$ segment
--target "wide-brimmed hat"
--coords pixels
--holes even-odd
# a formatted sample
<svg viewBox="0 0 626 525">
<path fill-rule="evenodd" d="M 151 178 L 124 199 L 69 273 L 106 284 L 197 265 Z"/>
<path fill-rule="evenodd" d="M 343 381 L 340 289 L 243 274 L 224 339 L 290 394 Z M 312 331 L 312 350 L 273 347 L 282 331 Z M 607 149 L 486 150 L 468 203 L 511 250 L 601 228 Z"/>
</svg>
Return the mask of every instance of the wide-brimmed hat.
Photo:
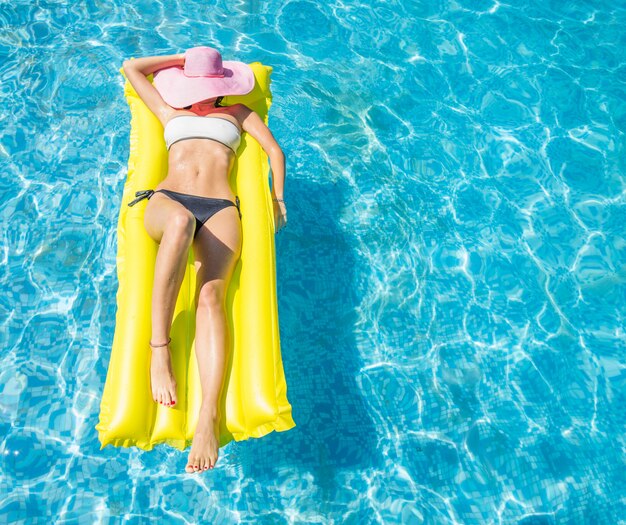
<svg viewBox="0 0 626 525">
<path fill-rule="evenodd" d="M 237 61 L 223 61 L 220 52 L 216 49 L 204 45 L 186 49 L 184 66 L 173 66 L 155 71 L 152 82 L 166 103 L 175 108 L 181 108 L 209 98 L 231 95 L 245 95 L 254 89 L 255 79 L 253 71 L 247 64 Z"/>
</svg>

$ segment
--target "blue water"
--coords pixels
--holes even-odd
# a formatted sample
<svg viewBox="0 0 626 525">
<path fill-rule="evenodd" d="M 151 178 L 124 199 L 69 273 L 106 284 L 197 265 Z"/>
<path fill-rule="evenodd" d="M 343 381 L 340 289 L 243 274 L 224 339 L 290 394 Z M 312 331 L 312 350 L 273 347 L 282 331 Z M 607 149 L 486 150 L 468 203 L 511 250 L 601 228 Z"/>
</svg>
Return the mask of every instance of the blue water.
<svg viewBox="0 0 626 525">
<path fill-rule="evenodd" d="M 1 523 L 496 524 L 625 524 L 626 292 L 626 6 L 623 2 L 536 0 L 443 0 L 358 3 L 353 1 L 229 2 L 50 2 L 21 0 L 0 5 L 0 88 L 3 116 L 0 134 L 1 257 L 0 332 L 0 519 Z M 100 451 L 95 428 L 113 338 L 116 306 L 116 227 L 129 151 L 129 117 L 118 69 L 126 58 L 180 52 L 194 45 L 218 46 L 225 58 L 274 66 L 270 128 L 286 154 L 288 225 L 276 236 L 279 309 L 283 358 L 296 429 L 223 447 L 215 471 L 194 476 L 183 473 L 188 453 L 161 446 L 150 452 L 110 447 Z"/>
</svg>

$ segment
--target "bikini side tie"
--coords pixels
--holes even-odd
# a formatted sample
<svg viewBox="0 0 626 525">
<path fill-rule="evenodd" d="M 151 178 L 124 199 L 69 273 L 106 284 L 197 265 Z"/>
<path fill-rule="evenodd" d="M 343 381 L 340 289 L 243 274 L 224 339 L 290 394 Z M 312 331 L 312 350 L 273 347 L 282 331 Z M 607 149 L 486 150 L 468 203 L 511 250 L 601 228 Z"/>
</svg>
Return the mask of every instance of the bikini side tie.
<svg viewBox="0 0 626 525">
<path fill-rule="evenodd" d="M 135 194 L 136 197 L 138 197 L 128 204 L 128 206 L 132 206 L 136 204 L 138 202 L 142 200 L 147 198 L 148 199 L 151 197 L 154 192 L 154 190 L 151 189 L 147 190 L 137 191 Z"/>
</svg>

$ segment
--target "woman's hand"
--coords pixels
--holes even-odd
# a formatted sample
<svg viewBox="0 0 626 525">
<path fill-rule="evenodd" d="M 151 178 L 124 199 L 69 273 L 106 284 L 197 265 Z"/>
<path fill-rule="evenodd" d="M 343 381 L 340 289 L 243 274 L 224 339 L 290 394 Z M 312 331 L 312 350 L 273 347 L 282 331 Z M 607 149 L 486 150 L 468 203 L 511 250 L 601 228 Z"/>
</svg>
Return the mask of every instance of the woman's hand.
<svg viewBox="0 0 626 525">
<path fill-rule="evenodd" d="M 273 199 L 275 230 L 276 233 L 285 226 L 287 221 L 287 213 L 285 203 L 281 200 Z"/>
</svg>

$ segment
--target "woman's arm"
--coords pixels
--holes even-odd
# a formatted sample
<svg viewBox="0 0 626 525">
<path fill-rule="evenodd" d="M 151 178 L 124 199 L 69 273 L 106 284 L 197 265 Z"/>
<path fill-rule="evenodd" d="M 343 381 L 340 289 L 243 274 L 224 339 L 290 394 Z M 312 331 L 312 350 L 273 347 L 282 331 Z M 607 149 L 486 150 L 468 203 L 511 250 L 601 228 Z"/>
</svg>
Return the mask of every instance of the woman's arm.
<svg viewBox="0 0 626 525">
<path fill-rule="evenodd" d="M 124 61 L 123 66 L 124 72 L 127 78 L 139 96 L 146 105 L 159 119 L 164 127 L 171 115 L 175 110 L 164 101 L 160 94 L 146 76 L 160 69 L 177 65 L 184 66 L 184 54 L 178 54 L 174 55 L 143 57 Z"/>
<path fill-rule="evenodd" d="M 279 199 L 283 199 L 285 179 L 285 155 L 269 129 L 256 112 L 241 104 L 240 112 L 241 110 L 240 119 L 243 130 L 247 132 L 256 139 L 268 155 L 272 173 L 272 198 Z"/>
</svg>

